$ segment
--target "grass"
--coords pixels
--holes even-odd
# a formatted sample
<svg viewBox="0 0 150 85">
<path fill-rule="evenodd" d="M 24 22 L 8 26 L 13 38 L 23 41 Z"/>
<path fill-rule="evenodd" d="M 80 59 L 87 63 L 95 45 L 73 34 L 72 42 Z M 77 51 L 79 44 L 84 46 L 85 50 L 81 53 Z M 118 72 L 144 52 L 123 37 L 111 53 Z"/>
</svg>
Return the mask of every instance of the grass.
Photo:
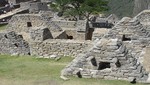
<svg viewBox="0 0 150 85">
<path fill-rule="evenodd" d="M 124 81 L 110 80 L 112 81 L 108 80 L 92 79 L 88 79 L 80 78 L 70 77 L 70 80 L 66 81 L 63 81 L 63 80 L 59 78 L 60 74 L 60 72 L 72 59 L 73 58 L 65 57 L 64 57 L 58 61 L 56 61 L 48 59 L 38 59 L 33 57 L 27 56 L 22 57 L 18 57 L 12 56 L 14 57 L 7 55 L 0 55 L 0 85 L 133 85 L 128 82 Z M 138 85 L 145 85 L 143 84 L 135 84 Z"/>
<path fill-rule="evenodd" d="M 6 29 L 6 26 L 8 25 L 3 24 L 5 25 L 0 25 L 0 31 Z"/>
</svg>

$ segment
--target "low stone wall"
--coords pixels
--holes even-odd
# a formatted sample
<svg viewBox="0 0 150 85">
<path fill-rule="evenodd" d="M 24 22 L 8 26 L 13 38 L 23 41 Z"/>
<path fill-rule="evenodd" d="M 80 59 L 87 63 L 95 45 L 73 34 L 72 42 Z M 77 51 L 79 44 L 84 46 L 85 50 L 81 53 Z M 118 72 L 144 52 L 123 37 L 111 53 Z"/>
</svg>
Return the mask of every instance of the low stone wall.
<svg viewBox="0 0 150 85">
<path fill-rule="evenodd" d="M 82 53 L 84 52 L 82 51 L 84 51 L 92 45 L 91 41 L 83 41 L 67 40 L 58 40 L 60 39 L 56 40 L 51 39 L 47 40 L 43 42 L 32 42 L 30 45 L 31 55 L 40 56 L 47 57 L 53 55 L 57 55 L 70 56 L 75 57 L 77 54 Z"/>
<path fill-rule="evenodd" d="M 76 26 L 76 21 L 67 21 L 63 20 L 65 21 L 61 20 L 53 20 L 53 22 L 57 24 L 59 26 L 63 28 L 75 28 Z"/>
</svg>

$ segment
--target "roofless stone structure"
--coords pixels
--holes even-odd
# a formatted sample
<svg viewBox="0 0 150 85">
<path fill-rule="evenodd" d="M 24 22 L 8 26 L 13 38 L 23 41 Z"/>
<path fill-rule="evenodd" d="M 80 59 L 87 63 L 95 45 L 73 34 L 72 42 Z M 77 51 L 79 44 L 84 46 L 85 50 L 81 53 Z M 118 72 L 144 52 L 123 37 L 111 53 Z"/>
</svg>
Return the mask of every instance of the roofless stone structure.
<svg viewBox="0 0 150 85">
<path fill-rule="evenodd" d="M 141 82 L 148 82 L 149 76 L 149 72 L 147 69 L 149 66 L 144 67 L 144 55 L 147 53 L 146 48 L 149 47 L 150 36 L 148 28 L 145 24 L 147 19 L 145 17 L 149 17 L 150 11 L 144 11 L 134 18 L 125 17 L 116 24 L 112 29 L 108 29 L 103 34 L 98 32 L 100 28 L 91 28 L 87 20 L 69 21 L 62 19 L 58 19 L 53 16 L 53 14 L 48 14 L 51 13 L 47 11 L 45 12 L 41 12 L 38 14 L 24 14 L 14 15 L 9 22 L 7 28 L 6 33 L 0 33 L 0 42 L 1 40 L 0 49 L 0 54 L 9 54 L 16 55 L 14 54 L 29 55 L 35 55 L 39 57 L 48 58 L 54 55 L 57 56 L 72 56 L 76 58 L 61 71 L 61 76 L 76 76 L 82 78 L 96 78 L 109 79 L 128 80 L 132 82 L 136 81 Z M 114 22 L 115 20 L 110 21 Z"/>
</svg>

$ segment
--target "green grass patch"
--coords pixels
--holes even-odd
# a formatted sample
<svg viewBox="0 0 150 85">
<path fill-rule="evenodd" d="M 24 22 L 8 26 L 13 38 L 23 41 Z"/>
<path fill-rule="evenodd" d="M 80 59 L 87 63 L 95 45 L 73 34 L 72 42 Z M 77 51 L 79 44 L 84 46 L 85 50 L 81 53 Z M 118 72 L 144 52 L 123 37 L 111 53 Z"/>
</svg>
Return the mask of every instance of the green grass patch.
<svg viewBox="0 0 150 85">
<path fill-rule="evenodd" d="M 4 25 L 0 25 L 0 31 L 3 30 L 5 30 L 7 25 L 5 23 Z"/>
<path fill-rule="evenodd" d="M 60 72 L 68 63 L 72 61 L 72 58 L 70 57 L 64 57 L 62 58 L 58 61 L 53 60 L 49 59 L 39 59 L 34 57 L 26 56 L 21 57 L 5 55 L 0 55 L 0 85 L 133 85 L 128 82 L 124 81 L 111 80 L 113 81 L 108 80 L 94 79 L 88 79 L 80 78 L 70 77 L 70 80 L 66 81 L 63 81 L 63 80 L 59 78 L 60 74 Z M 143 84 L 136 84 L 139 85 L 145 85 Z"/>
</svg>

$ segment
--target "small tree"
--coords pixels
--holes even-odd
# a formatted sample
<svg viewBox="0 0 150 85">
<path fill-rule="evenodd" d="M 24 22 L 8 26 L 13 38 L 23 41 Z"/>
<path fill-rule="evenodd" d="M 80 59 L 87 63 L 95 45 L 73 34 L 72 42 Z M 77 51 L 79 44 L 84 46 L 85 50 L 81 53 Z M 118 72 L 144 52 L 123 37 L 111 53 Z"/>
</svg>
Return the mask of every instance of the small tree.
<svg viewBox="0 0 150 85">
<path fill-rule="evenodd" d="M 61 16 L 62 16 L 66 9 L 68 9 L 67 6 L 68 8 L 67 4 L 68 5 L 70 0 L 55 0 L 54 4 L 53 1 L 50 5 L 53 11 L 58 12 L 58 15 Z"/>
<path fill-rule="evenodd" d="M 55 4 L 52 4 L 51 7 L 56 10 L 63 15 L 65 15 L 78 16 L 78 20 L 79 19 L 82 17 L 85 17 L 88 21 L 89 19 L 90 14 L 101 13 L 108 10 L 108 5 L 107 7 L 108 1 L 104 0 L 56 0 Z"/>
</svg>

